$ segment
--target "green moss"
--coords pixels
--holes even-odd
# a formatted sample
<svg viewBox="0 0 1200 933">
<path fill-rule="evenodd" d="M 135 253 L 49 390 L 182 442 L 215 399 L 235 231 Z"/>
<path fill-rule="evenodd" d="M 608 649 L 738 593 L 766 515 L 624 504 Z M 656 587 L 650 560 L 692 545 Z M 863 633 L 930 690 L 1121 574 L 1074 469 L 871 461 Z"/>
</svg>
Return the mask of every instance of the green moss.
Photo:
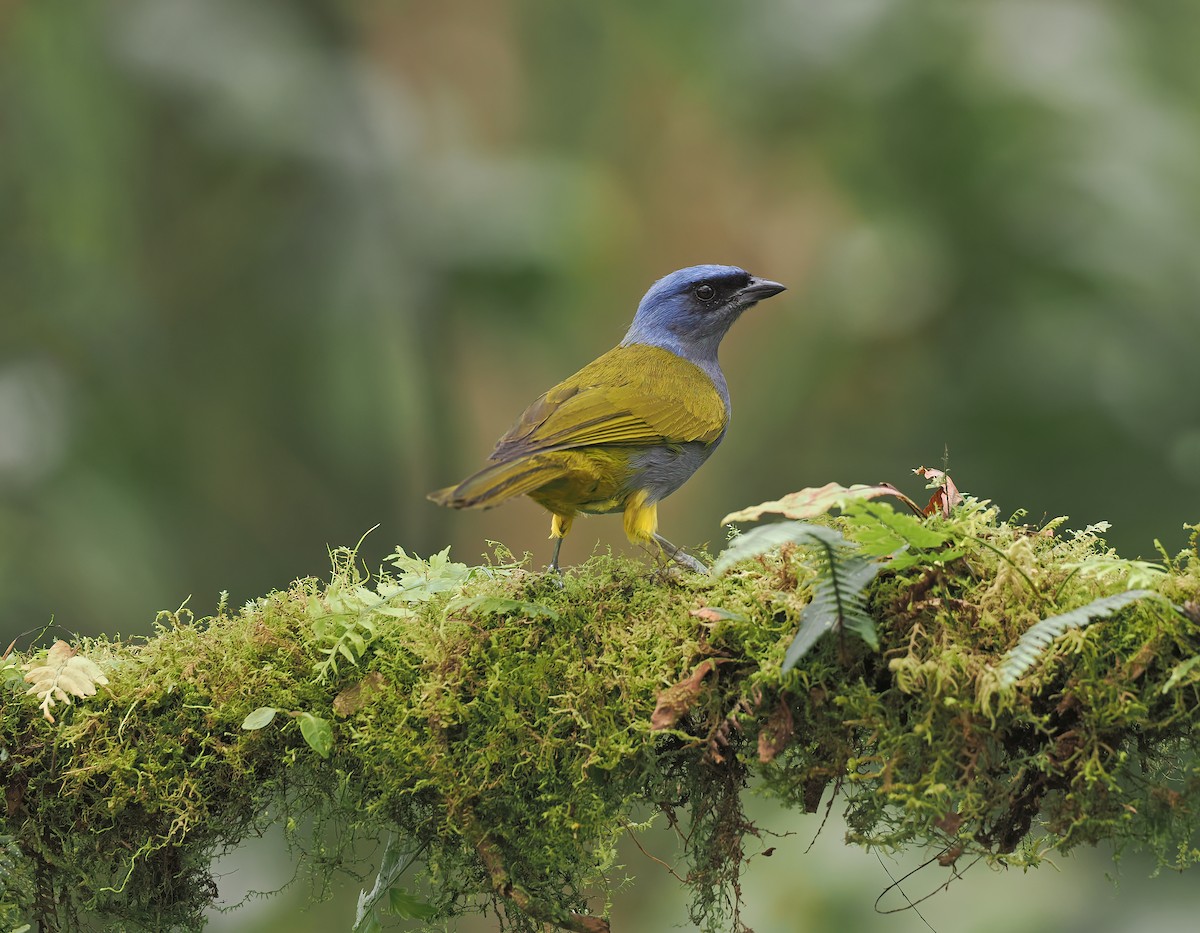
<svg viewBox="0 0 1200 933">
<path fill-rule="evenodd" d="M 923 846 L 1033 866 L 1050 851 L 1103 840 L 1149 850 L 1171 868 L 1195 862 L 1200 773 L 1190 741 L 1200 699 L 1200 634 L 1200 562 L 1193 549 L 1160 569 L 1123 563 L 1105 547 L 1097 531 L 1047 534 L 998 519 L 985 503 L 970 502 L 938 525 L 947 543 L 912 566 L 879 574 L 869 593 L 881 645 L 878 654 L 849 636 L 827 638 L 786 675 L 780 667 L 814 579 L 803 550 L 793 547 L 745 562 L 721 579 L 665 576 L 637 563 L 597 556 L 566 577 L 562 588 L 500 555 L 496 566 L 470 570 L 439 555 L 426 564 L 399 552 L 388 572 L 363 580 L 349 551 L 338 552 L 330 585 L 307 579 L 234 612 L 194 621 L 185 611 L 160 616 L 157 634 L 143 641 L 95 640 L 78 647 L 104 669 L 110 684 L 49 723 L 9 679 L 0 720 L 0 763 L 9 803 L 0 827 L 0 921 L 38 920 L 48 929 L 81 929 L 94 922 L 134 929 L 197 929 L 215 890 L 208 868 L 214 855 L 281 818 L 318 874 L 351 867 L 355 841 L 395 832 L 419 858 L 423 895 L 440 918 L 493 906 L 509 928 L 535 930 L 545 921 L 586 929 L 616 881 L 612 848 L 637 814 L 657 812 L 688 827 L 695 920 L 717 930 L 735 926 L 744 837 L 754 833 L 740 806 L 749 779 L 789 805 L 813 810 L 830 786 L 843 789 L 852 840 L 873 847 Z M 1148 576 L 1165 600 L 1147 600 L 1054 642 L 1014 690 L 997 685 L 1000 656 L 1037 620 L 1124 588 L 1134 572 Z M 692 702 L 674 728 L 654 731 L 650 716 L 662 691 L 689 678 L 706 658 L 717 663 L 680 692 Z M 332 723 L 335 743 L 327 760 L 310 749 L 290 713 L 308 712 Z M 262 705 L 282 711 L 265 728 L 242 729 L 246 715 Z M 869 533 L 864 513 L 835 521 L 849 539 Z"/>
</svg>

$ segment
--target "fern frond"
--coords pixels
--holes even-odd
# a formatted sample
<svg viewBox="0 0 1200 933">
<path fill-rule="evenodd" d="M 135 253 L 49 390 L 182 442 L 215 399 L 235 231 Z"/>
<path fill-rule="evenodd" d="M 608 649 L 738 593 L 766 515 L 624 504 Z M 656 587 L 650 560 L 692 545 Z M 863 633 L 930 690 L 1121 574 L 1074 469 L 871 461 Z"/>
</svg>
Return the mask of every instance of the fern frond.
<svg viewBox="0 0 1200 933">
<path fill-rule="evenodd" d="M 860 499 L 847 502 L 844 507 L 848 537 L 861 546 L 863 555 L 874 557 L 888 557 L 888 569 L 896 572 L 934 560 L 947 562 L 961 555 L 961 550 L 946 550 L 950 536 L 943 530 L 930 527 L 922 518 L 898 512 L 889 503 L 877 500 Z"/>
<path fill-rule="evenodd" d="M 881 564 L 835 529 L 794 520 L 759 526 L 735 538 L 716 561 L 712 573 L 718 576 L 740 561 L 767 553 L 786 543 L 810 547 L 816 559 L 814 569 L 817 575 L 810 602 L 800 614 L 798 631 L 787 651 L 782 670 L 789 671 L 824 633 L 845 629 L 851 631 L 877 650 L 878 644 L 874 621 L 865 610 L 865 590 L 881 568 Z"/>
<path fill-rule="evenodd" d="M 1157 595 L 1153 590 L 1140 589 L 1123 592 L 1100 598 L 1068 612 L 1041 620 L 1022 635 L 1018 642 L 1006 655 L 998 669 L 1000 687 L 1010 687 L 1038 661 L 1047 646 L 1066 631 L 1085 627 L 1095 620 L 1109 616 L 1125 606 L 1144 598 Z"/>
<path fill-rule="evenodd" d="M 800 660 L 823 634 L 844 629 L 854 632 L 875 650 L 879 647 L 874 621 L 865 609 L 865 590 L 881 568 L 880 563 L 854 552 L 856 546 L 837 532 L 820 526 L 809 526 L 808 543 L 812 548 L 818 559 L 817 571 L 818 576 L 810 602 L 800 614 L 799 628 L 785 656 L 782 669 L 786 673 Z"/>
<path fill-rule="evenodd" d="M 712 576 L 719 576 L 741 561 L 767 553 L 787 543 L 806 544 L 814 540 L 814 532 L 834 534 L 841 540 L 841 535 L 829 529 L 799 521 L 788 521 L 761 525 L 736 536 L 718 558 L 711 571 Z"/>
<path fill-rule="evenodd" d="M 327 609 L 315 601 L 308 606 L 313 619 L 313 632 L 319 643 L 318 650 L 324 657 L 313 664 L 318 682 L 323 682 L 330 676 L 337 676 L 339 658 L 353 665 L 358 663 L 377 634 L 374 612 L 386 603 L 367 587 L 359 584 L 346 584 L 336 580 L 326 593 Z"/>
</svg>

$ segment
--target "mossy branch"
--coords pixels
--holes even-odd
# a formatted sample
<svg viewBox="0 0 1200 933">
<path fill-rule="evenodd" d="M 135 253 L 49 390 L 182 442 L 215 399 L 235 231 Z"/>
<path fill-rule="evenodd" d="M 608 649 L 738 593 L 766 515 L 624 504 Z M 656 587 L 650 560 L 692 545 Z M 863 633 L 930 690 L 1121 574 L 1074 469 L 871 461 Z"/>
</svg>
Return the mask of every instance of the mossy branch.
<svg viewBox="0 0 1200 933">
<path fill-rule="evenodd" d="M 945 867 L 964 854 L 1033 866 L 1048 852 L 1105 840 L 1150 851 L 1164 864 L 1182 868 L 1200 859 L 1200 770 L 1191 741 L 1200 716 L 1200 560 L 1194 547 L 1154 564 L 1119 559 L 1092 528 L 1073 533 L 1000 521 L 987 503 L 969 500 L 922 522 L 872 502 L 846 502 L 834 525 L 858 556 L 880 563 L 864 602 L 879 650 L 838 624 L 787 672 L 782 663 L 824 570 L 802 543 L 748 555 L 720 577 L 670 575 L 630 561 L 596 557 L 567 575 L 564 588 L 499 554 L 491 565 L 471 568 L 440 554 L 422 562 L 398 550 L 381 573 L 366 575 L 351 550 L 338 551 L 330 583 L 307 579 L 236 610 L 195 621 L 185 610 L 161 615 L 155 634 L 144 640 L 84 639 L 69 647 L 97 693 L 67 692 L 49 722 L 23 676 L 35 670 L 41 690 L 62 680 L 69 649 L 14 655 L 1 663 L 0 762 L 6 805 L 0 823 L 0 926 L 68 930 L 118 923 L 129 929 L 197 929 L 217 890 L 209 868 L 214 856 L 279 820 L 317 872 L 352 868 L 356 842 L 394 837 L 416 864 L 401 889 L 386 875 L 391 914 L 423 921 L 494 908 L 506 929 L 603 931 L 618 837 L 656 819 L 681 830 L 695 920 L 714 930 L 737 928 L 739 877 L 759 830 L 744 817 L 740 799 L 748 780 L 794 808 L 813 812 L 830 788 L 841 789 L 852 841 L 869 847 L 931 847 Z M 1155 594 L 1053 632 L 1000 676 L 1005 656 L 1038 621 L 1135 588 Z M 375 891 L 356 929 L 375 929 L 385 900 Z"/>
</svg>

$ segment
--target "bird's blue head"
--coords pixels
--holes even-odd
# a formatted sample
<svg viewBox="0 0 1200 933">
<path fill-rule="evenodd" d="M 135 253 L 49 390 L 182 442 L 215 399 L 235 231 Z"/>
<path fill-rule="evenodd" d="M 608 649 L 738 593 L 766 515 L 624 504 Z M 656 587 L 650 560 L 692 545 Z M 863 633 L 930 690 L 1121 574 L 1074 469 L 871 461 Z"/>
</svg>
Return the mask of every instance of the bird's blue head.
<svg viewBox="0 0 1200 933">
<path fill-rule="evenodd" d="M 692 362 L 715 362 L 720 341 L 736 319 L 754 303 L 784 291 L 786 287 L 776 282 L 754 277 L 739 267 L 720 265 L 698 265 L 676 271 L 657 281 L 645 294 L 622 344 L 646 344 L 663 347 Z"/>
</svg>

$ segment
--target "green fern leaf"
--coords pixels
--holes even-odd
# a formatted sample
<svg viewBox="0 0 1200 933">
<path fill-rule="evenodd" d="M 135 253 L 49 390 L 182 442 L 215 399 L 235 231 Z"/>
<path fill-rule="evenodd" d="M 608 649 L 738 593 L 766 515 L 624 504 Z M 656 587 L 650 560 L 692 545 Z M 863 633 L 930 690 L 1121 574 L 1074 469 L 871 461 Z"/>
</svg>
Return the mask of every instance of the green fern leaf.
<svg viewBox="0 0 1200 933">
<path fill-rule="evenodd" d="M 818 577 L 810 602 L 801 613 L 798 631 L 787 651 L 782 668 L 783 672 L 790 671 L 824 633 L 846 630 L 856 634 L 874 649 L 878 650 L 878 639 L 874 622 L 865 609 L 865 591 L 880 569 L 880 564 L 852 551 L 856 546 L 834 530 L 812 525 L 808 541 L 818 558 Z"/>
<path fill-rule="evenodd" d="M 1144 598 L 1158 595 L 1153 590 L 1140 589 L 1123 592 L 1100 598 L 1066 613 L 1044 619 L 1034 625 L 1022 635 L 1018 642 L 1006 655 L 999 668 L 999 679 L 1001 687 L 1010 687 L 1036 663 L 1050 643 L 1068 630 L 1085 627 L 1095 620 L 1109 616 L 1125 606 Z"/>
<path fill-rule="evenodd" d="M 879 563 L 858 552 L 858 545 L 832 528 L 796 521 L 775 523 L 757 527 L 737 537 L 721 555 L 711 571 L 718 576 L 740 561 L 766 553 L 786 543 L 791 543 L 811 548 L 815 556 L 817 577 L 810 602 L 801 613 L 798 631 L 785 656 L 783 671 L 790 670 L 824 633 L 845 630 L 857 635 L 875 650 L 879 647 L 874 621 L 865 610 L 865 590 L 881 568 Z"/>
<path fill-rule="evenodd" d="M 861 546 L 863 555 L 874 557 L 888 557 L 887 570 L 898 571 L 927 564 L 932 560 L 947 562 L 961 555 L 960 551 L 942 550 L 949 537 L 946 532 L 928 526 L 921 518 L 897 512 L 886 502 L 862 499 L 847 502 L 843 510 L 848 523 L 848 536 Z"/>
<path fill-rule="evenodd" d="M 787 543 L 802 544 L 814 543 L 822 535 L 835 535 L 840 542 L 846 541 L 839 533 L 830 529 L 798 521 L 791 521 L 761 525 L 736 537 L 721 554 L 711 570 L 712 575 L 719 576 L 741 561 L 767 553 Z"/>
<path fill-rule="evenodd" d="M 890 555 L 906 546 L 923 550 L 938 548 L 946 542 L 948 537 L 946 532 L 929 527 L 918 517 L 900 513 L 885 502 L 864 499 L 848 502 L 843 511 L 851 528 L 850 535 L 864 547 L 864 553 L 874 556 Z"/>
</svg>

